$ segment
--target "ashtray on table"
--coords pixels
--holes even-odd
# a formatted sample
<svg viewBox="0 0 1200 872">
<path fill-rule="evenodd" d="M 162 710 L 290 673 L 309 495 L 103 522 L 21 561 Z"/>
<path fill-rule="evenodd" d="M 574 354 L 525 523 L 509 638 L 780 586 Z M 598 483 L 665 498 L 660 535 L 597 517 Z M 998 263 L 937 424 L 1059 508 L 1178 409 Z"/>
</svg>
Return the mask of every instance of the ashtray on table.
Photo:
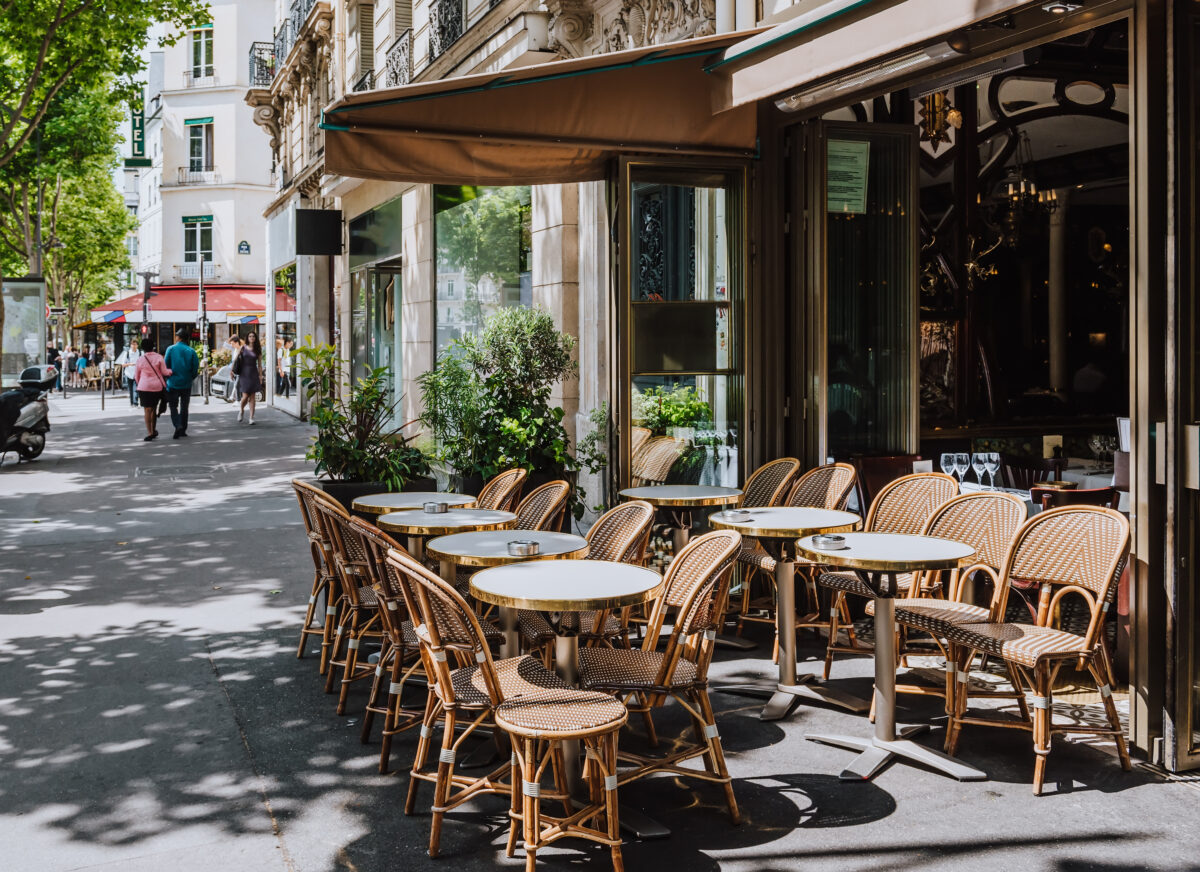
<svg viewBox="0 0 1200 872">
<path fill-rule="evenodd" d="M 540 547 L 539 543 L 533 540 L 512 540 L 507 543 L 507 547 L 508 553 L 512 556 L 525 557 L 537 555 L 540 551 Z"/>
</svg>

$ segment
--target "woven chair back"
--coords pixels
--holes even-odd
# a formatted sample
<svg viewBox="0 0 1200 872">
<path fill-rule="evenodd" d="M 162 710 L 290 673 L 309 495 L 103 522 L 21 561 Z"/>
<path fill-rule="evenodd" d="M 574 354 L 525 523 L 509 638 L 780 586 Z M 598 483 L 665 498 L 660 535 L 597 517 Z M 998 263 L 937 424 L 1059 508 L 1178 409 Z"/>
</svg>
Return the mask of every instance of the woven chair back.
<svg viewBox="0 0 1200 872">
<path fill-rule="evenodd" d="M 686 443 L 682 440 L 664 436 L 650 438 L 645 441 L 636 454 L 631 455 L 631 472 L 634 485 L 659 484 L 666 482 L 672 469 L 686 447 Z"/>
<path fill-rule="evenodd" d="M 393 644 L 403 648 L 402 622 L 405 618 L 415 614 L 415 600 L 407 587 L 403 576 L 385 560 L 388 552 L 393 549 L 408 553 L 393 538 L 372 524 L 355 517 L 351 519 L 351 524 L 362 540 L 367 553 L 370 580 L 379 602 L 379 613 L 381 622 Z"/>
<path fill-rule="evenodd" d="M 447 709 L 455 708 L 457 703 L 451 672 L 459 664 L 479 666 L 478 685 L 494 707 L 503 701 L 490 652 L 481 627 L 472 609 L 457 591 L 404 552 L 393 548 L 387 555 L 387 562 L 403 574 L 414 596 L 421 622 L 415 627 L 427 676 L 431 676 L 431 689 Z"/>
<path fill-rule="evenodd" d="M 563 480 L 555 480 L 542 485 L 530 492 L 520 503 L 516 511 L 516 528 L 523 530 L 553 530 L 559 524 L 570 493 L 570 484 Z"/>
<path fill-rule="evenodd" d="M 670 680 L 680 656 L 696 663 L 698 680 L 703 680 L 707 671 L 728 592 L 729 576 L 742 541 L 741 535 L 733 531 L 715 531 L 693 539 L 673 560 L 666 574 L 663 591 L 655 602 L 647 627 L 643 650 L 654 651 L 667 613 L 671 608 L 677 612 L 667 643 L 660 673 L 655 683 L 659 686 L 670 686 Z"/>
<path fill-rule="evenodd" d="M 769 462 L 755 470 L 745 483 L 739 503 L 742 508 L 757 508 L 780 505 L 787 494 L 788 489 L 801 467 L 800 460 L 788 457 Z"/>
<path fill-rule="evenodd" d="M 477 508 L 501 511 L 512 511 L 512 507 L 516 505 L 520 490 L 528 474 L 525 469 L 516 468 L 505 471 L 497 475 L 485 484 L 476 500 Z"/>
<path fill-rule="evenodd" d="M 958 482 L 951 476 L 940 473 L 917 473 L 895 479 L 882 487 L 870 506 L 865 527 L 868 531 L 916 535 L 922 531 L 927 521 L 939 507 L 958 494 Z"/>
<path fill-rule="evenodd" d="M 649 428 L 641 427 L 632 427 L 630 433 L 630 457 L 635 456 L 644 444 L 650 439 L 652 432 Z"/>
<path fill-rule="evenodd" d="M 1118 509 L 1120 497 L 1115 487 L 1064 490 L 1060 489 L 1041 488 L 1035 487 L 1030 489 L 1031 500 L 1043 509 L 1048 509 L 1071 505 L 1091 505 Z"/>
<path fill-rule="evenodd" d="M 340 581 L 343 594 L 352 606 L 359 607 L 358 588 L 370 584 L 368 559 L 365 547 L 358 532 L 351 524 L 351 517 L 340 504 L 322 501 L 314 504 L 328 540 L 335 575 Z"/>
<path fill-rule="evenodd" d="M 814 468 L 803 473 L 797 480 L 785 501 L 785 505 L 792 507 L 808 507 L 832 510 L 843 510 L 856 482 L 857 472 L 852 465 L 844 463 L 835 463 Z"/>
<path fill-rule="evenodd" d="M 299 503 L 306 535 L 310 543 L 310 551 L 317 571 L 321 576 L 328 577 L 333 573 L 331 547 L 315 508 L 315 503 L 321 500 L 333 501 L 324 492 L 304 481 L 293 479 L 291 483 Z"/>
<path fill-rule="evenodd" d="M 1005 580 L 1018 579 L 1030 585 L 1039 585 L 1044 588 L 1037 618 L 1038 625 L 1048 626 L 1058 611 L 1058 605 L 1065 596 L 1080 595 L 1092 611 L 1087 636 L 1089 646 L 1097 639 L 1099 628 L 1124 566 L 1129 545 L 1129 524 L 1124 515 L 1112 509 L 1088 506 L 1071 506 L 1045 511 L 1033 516 L 1019 530 L 1003 571 Z"/>
<path fill-rule="evenodd" d="M 602 515 L 593 525 L 586 535 L 589 546 L 587 559 L 614 562 L 639 562 L 655 513 L 654 506 L 644 501 L 634 500 L 620 504 Z"/>
<path fill-rule="evenodd" d="M 975 548 L 975 562 L 999 571 L 1021 525 L 1026 519 L 1027 507 L 1021 499 L 1011 494 L 996 492 L 981 492 L 958 496 L 941 505 L 928 520 L 924 531 L 926 535 L 962 542 Z"/>
</svg>

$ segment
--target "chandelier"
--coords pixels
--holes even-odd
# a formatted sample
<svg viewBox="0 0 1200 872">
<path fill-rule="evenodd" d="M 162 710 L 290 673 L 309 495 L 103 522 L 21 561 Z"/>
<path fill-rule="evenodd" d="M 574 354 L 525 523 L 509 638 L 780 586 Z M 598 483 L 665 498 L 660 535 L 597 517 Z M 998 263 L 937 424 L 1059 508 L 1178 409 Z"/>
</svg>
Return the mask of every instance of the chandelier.
<svg viewBox="0 0 1200 872">
<path fill-rule="evenodd" d="M 1016 248 L 1023 234 L 1028 232 L 1035 223 L 1040 226 L 1042 220 L 1057 210 L 1059 204 L 1056 190 L 1039 188 L 1033 173 L 1033 159 L 1032 150 L 1027 133 L 1020 131 L 1014 163 L 993 191 L 991 198 L 994 205 L 995 224 L 999 225 L 1005 244 L 1010 248 Z"/>
</svg>

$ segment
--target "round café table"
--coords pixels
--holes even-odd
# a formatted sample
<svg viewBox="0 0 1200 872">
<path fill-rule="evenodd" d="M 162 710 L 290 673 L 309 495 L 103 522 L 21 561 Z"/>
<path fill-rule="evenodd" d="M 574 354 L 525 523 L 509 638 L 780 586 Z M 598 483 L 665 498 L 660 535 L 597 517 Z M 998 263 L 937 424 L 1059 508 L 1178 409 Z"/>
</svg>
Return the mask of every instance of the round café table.
<svg viewBox="0 0 1200 872">
<path fill-rule="evenodd" d="M 910 740 L 911 736 L 927 730 L 928 724 L 906 727 L 897 733 L 895 719 L 896 652 L 893 597 L 898 593 L 897 576 L 902 573 L 960 568 L 974 559 L 975 549 L 964 543 L 928 536 L 863 532 L 845 534 L 845 548 L 829 550 L 816 547 L 809 536 L 796 543 L 797 552 L 817 563 L 853 570 L 874 594 L 875 725 L 873 737 L 866 739 L 841 735 L 810 734 L 806 739 L 862 752 L 840 775 L 841 780 L 868 780 L 894 756 L 917 762 L 962 781 L 985 780 L 985 773 L 958 760 Z"/>
<path fill-rule="evenodd" d="M 416 561 L 425 561 L 424 543 L 427 538 L 465 531 L 490 531 L 503 530 L 515 526 L 517 516 L 512 512 L 465 508 L 449 510 L 443 513 L 430 513 L 419 509 L 390 512 L 379 517 L 376 523 L 383 531 L 407 536 L 408 551 Z"/>
<path fill-rule="evenodd" d="M 691 509 L 695 508 L 723 506 L 736 504 L 742 496 L 742 490 L 732 487 L 682 484 L 663 484 L 627 488 L 619 492 L 620 496 L 630 500 L 643 500 L 658 508 L 670 510 L 673 534 L 673 551 L 677 555 L 688 543 L 692 524 Z M 719 633 L 716 642 L 719 647 L 741 650 L 751 650 L 756 646 L 752 641 Z"/>
<path fill-rule="evenodd" d="M 813 700 L 837 705 L 856 712 L 868 710 L 868 702 L 820 683 L 814 675 L 796 676 L 795 591 L 794 542 L 800 537 L 816 533 L 850 531 L 862 521 L 857 514 L 843 511 L 804 507 L 768 507 L 743 510 L 739 518 L 731 517 L 729 512 L 717 512 L 709 517 L 709 524 L 715 529 L 735 530 L 745 537 L 761 540 L 769 551 L 777 549 L 779 556 L 775 568 L 777 632 L 779 642 L 778 683 L 772 688 L 750 685 L 735 685 L 713 688 L 727 692 L 770 696 L 759 717 L 764 720 L 777 720 L 789 715 L 799 699 Z"/>
<path fill-rule="evenodd" d="M 588 554 L 588 542 L 584 537 L 556 532 L 507 529 L 503 531 L 464 532 L 444 536 L 428 541 L 425 554 L 440 561 L 440 575 L 448 584 L 455 585 L 458 566 L 479 567 L 493 567 L 532 561 L 563 559 L 581 559 Z M 515 610 L 506 608 L 501 610 L 501 628 L 506 636 L 502 656 L 516 656 L 519 652 L 520 644 L 517 632 Z M 508 552 L 508 543 L 514 540 L 536 541 L 539 546 L 539 554 L 530 556 L 514 556 Z"/>
<path fill-rule="evenodd" d="M 473 506 L 476 501 L 472 496 L 454 493 L 430 492 L 384 492 L 359 497 L 352 502 L 351 510 L 378 515 L 404 510 L 421 509 L 426 502 L 444 502 L 453 507 L 462 507 Z"/>
<path fill-rule="evenodd" d="M 513 615 L 518 608 L 550 612 L 555 633 L 555 669 L 561 678 L 572 686 L 577 683 L 578 638 L 574 624 L 561 621 L 562 613 L 596 610 L 613 610 L 647 602 L 657 595 L 663 583 L 663 577 L 651 569 L 624 563 L 582 560 L 548 560 L 516 563 L 484 569 L 474 574 L 470 582 L 470 592 L 477 599 L 497 606 Z M 621 826 L 642 838 L 659 838 L 669 835 L 669 829 L 623 803 L 621 811 Z M 565 777 L 572 794 L 583 795 L 579 742 L 563 742 Z"/>
</svg>

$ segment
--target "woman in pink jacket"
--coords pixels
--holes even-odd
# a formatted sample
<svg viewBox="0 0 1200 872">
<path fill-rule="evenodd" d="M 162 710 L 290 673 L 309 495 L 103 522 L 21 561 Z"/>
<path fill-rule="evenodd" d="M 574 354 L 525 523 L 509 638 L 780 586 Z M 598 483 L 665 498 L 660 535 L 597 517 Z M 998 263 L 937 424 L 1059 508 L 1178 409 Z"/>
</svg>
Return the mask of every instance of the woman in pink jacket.
<svg viewBox="0 0 1200 872">
<path fill-rule="evenodd" d="M 166 365 L 163 357 L 157 353 L 155 340 L 149 337 L 141 340 L 139 347 L 144 354 L 138 360 L 135 367 L 135 378 L 139 401 L 143 408 L 144 418 L 147 434 L 143 441 L 151 441 L 158 436 L 156 422 L 160 401 L 165 398 L 167 389 L 166 378 L 173 372 Z"/>
</svg>

